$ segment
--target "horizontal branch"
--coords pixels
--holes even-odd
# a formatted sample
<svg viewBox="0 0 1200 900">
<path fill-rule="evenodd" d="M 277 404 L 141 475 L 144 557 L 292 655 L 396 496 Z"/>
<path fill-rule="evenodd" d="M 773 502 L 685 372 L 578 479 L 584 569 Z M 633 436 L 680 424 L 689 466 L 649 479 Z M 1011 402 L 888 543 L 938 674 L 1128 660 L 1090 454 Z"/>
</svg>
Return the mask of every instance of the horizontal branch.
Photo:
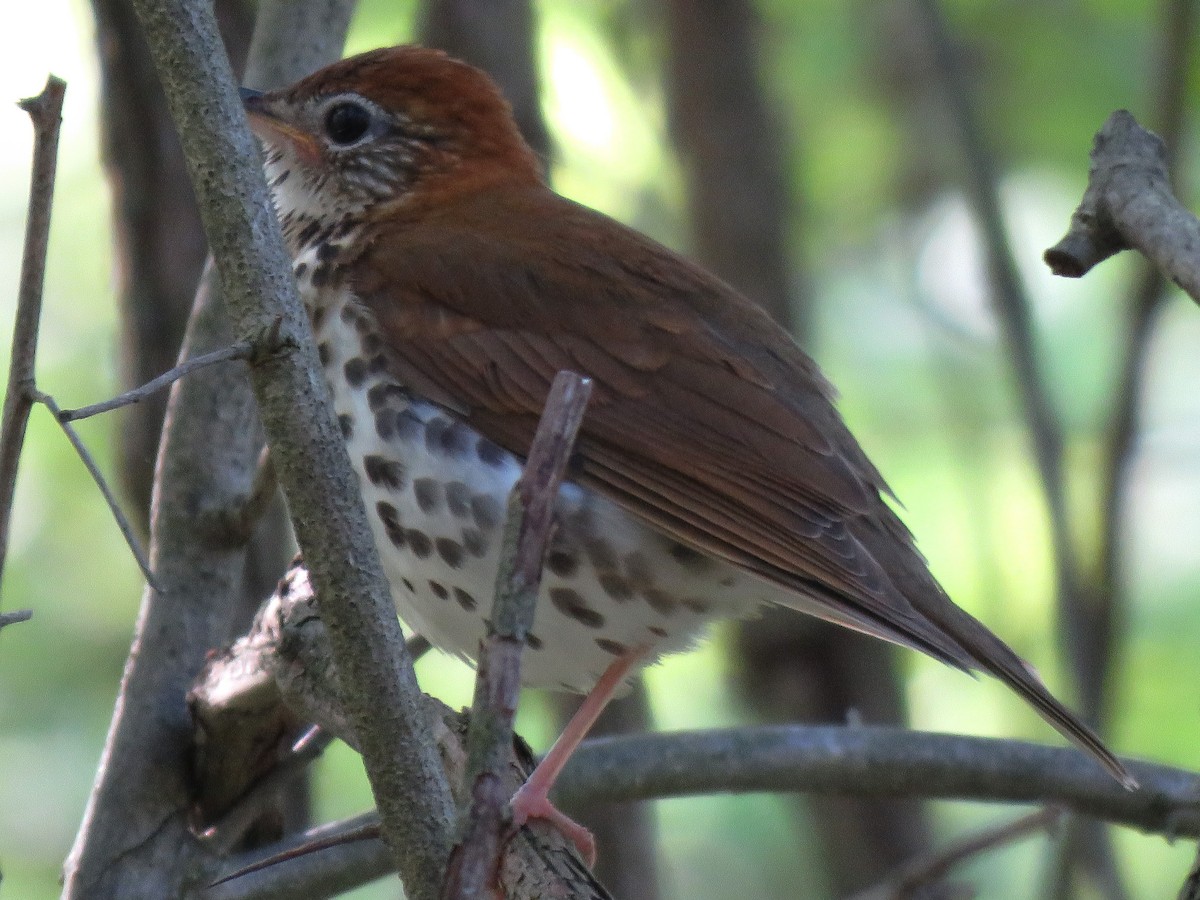
<svg viewBox="0 0 1200 900">
<path fill-rule="evenodd" d="M 1200 808 L 1195 793 L 1196 772 L 1143 762 L 1127 762 L 1141 789 L 1127 791 L 1091 759 L 1073 748 L 1059 748 L 1021 741 L 979 738 L 882 727 L 785 725 L 602 738 L 583 743 L 559 779 L 556 798 L 564 803 L 634 800 L 732 792 L 791 791 L 869 796 L 896 796 L 1036 804 L 1055 803 L 1107 821 L 1170 836 L 1200 837 Z"/>
</svg>

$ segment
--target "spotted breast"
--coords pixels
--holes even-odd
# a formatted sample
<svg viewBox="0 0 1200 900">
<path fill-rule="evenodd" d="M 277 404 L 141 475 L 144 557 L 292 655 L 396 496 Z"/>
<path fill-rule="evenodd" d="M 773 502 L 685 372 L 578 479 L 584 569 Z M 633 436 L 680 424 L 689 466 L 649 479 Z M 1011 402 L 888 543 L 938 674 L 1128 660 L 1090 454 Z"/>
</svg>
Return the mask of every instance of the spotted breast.
<svg viewBox="0 0 1200 900">
<path fill-rule="evenodd" d="M 485 634 L 494 589 L 507 496 L 521 471 L 520 461 L 440 406 L 415 395 L 388 373 L 385 353 L 373 316 L 347 291 L 336 285 L 336 246 L 326 241 L 299 256 L 294 267 L 313 321 L 321 361 L 400 618 L 436 646 L 470 661 Z M 522 672 L 525 684 L 587 692 L 613 660 L 635 646 L 653 647 L 655 653 L 671 653 L 689 645 L 711 617 L 741 614 L 757 605 L 744 597 L 753 579 L 655 531 L 597 494 L 567 482 L 560 491 L 556 511 L 557 523 Z"/>
</svg>

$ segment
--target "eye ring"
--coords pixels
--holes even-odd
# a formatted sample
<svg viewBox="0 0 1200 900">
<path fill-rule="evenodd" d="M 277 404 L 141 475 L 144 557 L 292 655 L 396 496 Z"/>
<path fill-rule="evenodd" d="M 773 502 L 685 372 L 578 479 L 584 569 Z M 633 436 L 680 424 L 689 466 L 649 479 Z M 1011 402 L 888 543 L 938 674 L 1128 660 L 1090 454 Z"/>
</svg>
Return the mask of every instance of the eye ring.
<svg viewBox="0 0 1200 900">
<path fill-rule="evenodd" d="M 372 121 L 371 112 L 361 104 L 349 100 L 335 104 L 327 112 L 324 119 L 324 127 L 327 135 L 335 144 L 346 146 L 354 143 L 363 137 L 369 129 Z"/>
</svg>

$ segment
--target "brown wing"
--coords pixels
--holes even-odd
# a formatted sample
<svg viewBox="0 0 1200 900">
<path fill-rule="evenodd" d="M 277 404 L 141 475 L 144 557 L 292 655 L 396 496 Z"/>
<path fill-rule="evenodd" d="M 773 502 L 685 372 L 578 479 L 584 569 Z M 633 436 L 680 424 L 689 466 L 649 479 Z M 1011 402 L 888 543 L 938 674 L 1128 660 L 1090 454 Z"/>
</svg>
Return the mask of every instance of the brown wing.
<svg viewBox="0 0 1200 900">
<path fill-rule="evenodd" d="M 918 648 L 955 666 L 988 669 L 1018 690 L 1058 727 L 1118 770 L 1119 766 L 1089 731 L 1054 700 L 1022 661 L 986 628 L 951 603 L 929 573 L 904 526 L 880 496 L 888 489 L 832 406 L 832 391 L 814 365 L 764 313 L 720 281 L 636 232 L 538 187 L 496 189 L 376 234 L 352 272 L 353 286 L 386 333 L 397 375 L 416 389 L 459 411 L 480 431 L 520 456 L 526 453 L 555 372 L 567 368 L 595 379 L 595 387 L 577 446 L 577 479 L 680 539 L 828 607 L 830 618 Z"/>
</svg>

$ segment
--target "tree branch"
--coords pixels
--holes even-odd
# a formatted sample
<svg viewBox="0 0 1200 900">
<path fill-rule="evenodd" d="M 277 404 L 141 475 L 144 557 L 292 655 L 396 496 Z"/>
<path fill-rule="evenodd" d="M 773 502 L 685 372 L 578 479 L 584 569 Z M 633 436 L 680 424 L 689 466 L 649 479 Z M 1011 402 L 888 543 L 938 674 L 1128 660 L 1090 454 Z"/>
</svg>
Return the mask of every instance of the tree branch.
<svg viewBox="0 0 1200 900">
<path fill-rule="evenodd" d="M 990 297 L 1017 385 L 1021 409 L 1029 432 L 1036 466 L 1048 510 L 1060 606 L 1071 624 L 1077 619 L 1080 574 L 1077 554 L 1072 542 L 1067 507 L 1063 452 L 1064 439 L 1038 359 L 1031 308 L 1006 232 L 999 198 L 997 169 L 957 63 L 951 38 L 938 0 L 914 0 L 931 49 L 931 57 L 940 80 L 965 158 L 964 190 L 982 234 L 990 286 Z"/>
<path fill-rule="evenodd" d="M 1127 110 L 1114 111 L 1096 135 L 1091 156 L 1088 185 L 1080 205 L 1072 215 L 1070 229 L 1060 242 L 1045 252 L 1045 261 L 1054 273 L 1066 277 L 1081 277 L 1098 263 L 1124 249 L 1136 249 L 1164 271 L 1170 279 L 1200 303 L 1200 221 L 1177 201 L 1171 189 L 1165 145 L 1160 137 L 1142 128 Z"/>
<path fill-rule="evenodd" d="M 318 722 L 325 733 L 337 735 L 357 750 L 358 737 L 336 700 L 336 667 L 307 572 L 298 562 L 282 581 L 278 591 L 260 612 L 252 630 L 223 654 L 211 658 L 190 696 L 199 730 L 219 735 L 240 731 L 240 743 L 220 743 L 229 751 L 271 743 L 272 725 L 281 715 L 270 710 L 286 703 L 292 714 Z M 345 889 L 395 869 L 386 859 L 356 871 L 361 859 L 357 851 L 348 855 L 334 849 L 315 850 L 312 844 L 330 832 L 321 829 L 298 842 L 291 839 L 224 862 L 220 870 L 225 879 L 233 871 L 250 869 L 231 884 L 212 885 L 213 897 L 268 891 L 281 882 L 305 897 L 311 895 L 295 887 L 294 877 L 320 884 L 332 877 Z M 551 826 L 539 822 L 522 829 L 518 838 L 508 844 L 497 878 L 504 892 L 515 900 L 539 896 L 608 897 L 579 860 L 572 843 Z M 429 697 L 422 696 L 438 745 L 440 759 L 458 802 L 465 803 L 466 718 Z M 505 799 L 523 782 L 532 764 L 531 754 L 522 742 L 509 743 L 499 774 Z M 328 852 L 328 868 L 302 863 L 299 877 L 289 870 L 298 854 L 307 857 Z M 341 871 L 342 860 L 352 861 Z"/>
<path fill-rule="evenodd" d="M 31 609 L 23 609 L 0 614 L 0 629 L 10 625 L 30 620 L 33 614 Z"/>
<path fill-rule="evenodd" d="M 18 467 L 35 387 L 34 374 L 55 178 L 62 106 L 66 83 L 51 74 L 41 95 L 21 101 L 20 105 L 31 117 L 35 134 L 29 205 L 18 293 L 9 375 L 0 424 L 0 579 L 7 557 L 11 517 Z"/>
<path fill-rule="evenodd" d="M 1189 771 L 1134 761 L 1128 766 L 1141 785 L 1139 791 L 1127 791 L 1080 751 L 1018 741 L 918 732 L 894 728 L 855 726 L 763 726 L 747 728 L 598 739 L 583 744 L 562 775 L 556 796 L 564 800 L 587 796 L 611 801 L 684 796 L 719 791 L 801 791 L 847 793 L 862 796 L 909 796 L 994 802 L 1057 804 L 1113 822 L 1172 836 L 1200 836 L 1200 810 L 1195 791 L 1197 775 Z"/>
<path fill-rule="evenodd" d="M 449 900 L 484 896 L 495 881 L 500 864 L 509 796 L 504 775 L 510 765 L 513 737 L 513 723 L 519 699 L 521 655 L 534 621 L 546 550 L 554 525 L 554 507 L 590 394 L 592 381 L 565 370 L 555 377 L 522 473 L 509 498 L 493 607 L 487 637 L 482 644 L 467 742 L 468 758 L 465 786 L 469 787 L 470 799 L 460 818 L 462 839 L 451 854 L 443 897 Z"/>
<path fill-rule="evenodd" d="M 55 417 L 62 423 L 80 420 L 140 402 L 155 393 L 168 387 L 176 381 L 195 371 L 220 362 L 249 357 L 251 346 L 247 341 L 239 343 L 185 360 L 176 366 L 144 384 L 108 400 L 75 409 L 59 409 Z"/>
<path fill-rule="evenodd" d="M 163 592 L 146 591 L 101 766 L 77 840 L 65 867 L 64 900 L 127 900 L 176 896 L 204 852 L 190 828 L 195 785 L 191 777 L 192 727 L 184 695 L 210 650 L 227 640 L 229 611 L 241 595 L 245 557 L 242 546 L 212 541 L 197 513 L 230 505 L 247 492 L 258 448 L 259 426 L 244 374 L 233 366 L 212 366 L 175 384 L 170 394 L 168 423 L 160 451 L 150 554 Z M 211 271 L 199 289 L 182 355 L 186 358 L 234 343 Z M 337 57 L 343 34 L 325 24 L 323 41 L 293 78 Z M 291 5 L 292 17 L 272 22 L 280 38 L 315 27 L 306 19 L 308 6 Z M 221 48 L 209 45 L 210 56 L 224 60 Z"/>
<path fill-rule="evenodd" d="M 341 679 L 343 705 L 355 727 L 372 787 L 383 818 L 385 839 L 395 855 L 409 896 L 418 900 L 437 896 L 452 835 L 453 802 L 429 732 L 431 724 L 421 705 L 420 695 L 342 438 L 330 407 L 311 332 L 297 293 L 261 169 L 258 148 L 249 131 L 228 62 L 221 50 L 210 8 L 203 0 L 135 0 L 182 141 L 231 317 L 239 335 L 254 335 L 279 318 L 281 338 L 290 349 L 252 366 L 251 381 L 280 482 L 289 501 L 298 538 L 319 591 Z"/>
<path fill-rule="evenodd" d="M 922 896 L 921 889 L 942 880 L 953 867 L 968 859 L 1018 840 L 1035 832 L 1054 828 L 1062 816 L 1062 810 L 1052 806 L 1040 809 L 1014 820 L 969 836 L 941 850 L 912 859 L 885 881 L 855 895 L 851 900 L 902 900 Z"/>
</svg>

